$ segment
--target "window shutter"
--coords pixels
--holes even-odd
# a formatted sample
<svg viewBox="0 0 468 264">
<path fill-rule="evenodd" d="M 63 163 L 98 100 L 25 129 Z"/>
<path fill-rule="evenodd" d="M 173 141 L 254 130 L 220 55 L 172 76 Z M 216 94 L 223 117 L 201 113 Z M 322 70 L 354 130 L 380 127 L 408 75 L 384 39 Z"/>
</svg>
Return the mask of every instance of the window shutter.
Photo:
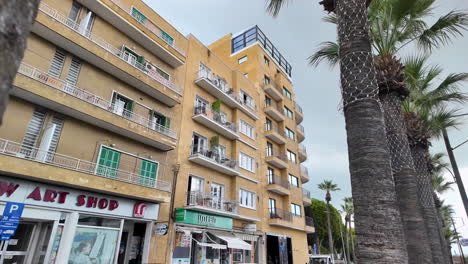
<svg viewBox="0 0 468 264">
<path fill-rule="evenodd" d="M 101 176 L 114 178 L 118 175 L 116 169 L 118 169 L 120 161 L 120 152 L 104 147 L 102 147 L 101 152 L 98 163 L 99 167 L 97 171 L 97 174 Z"/>
<path fill-rule="evenodd" d="M 54 131 L 51 144 L 49 148 L 49 152 L 55 152 L 59 141 L 63 126 L 64 122 L 64 121 L 63 117 L 58 115 L 54 115 L 51 123 L 56 125 L 55 131 Z"/>
<path fill-rule="evenodd" d="M 57 49 L 52 59 L 51 64 L 49 70 L 49 74 L 53 76 L 54 77 L 59 78 L 62 71 L 66 55 L 65 51 L 64 51 L 61 49 Z"/>
<path fill-rule="evenodd" d="M 75 86 L 76 86 L 81 68 L 82 63 L 76 58 L 72 58 L 72 59 L 68 73 L 66 79 L 67 83 L 72 85 Z"/>
<path fill-rule="evenodd" d="M 161 30 L 161 35 L 162 39 L 170 45 L 172 46 L 174 43 L 174 38 L 173 38 L 168 34 L 164 31 Z"/>
<path fill-rule="evenodd" d="M 165 117 L 165 125 L 163 125 L 167 128 L 170 128 L 171 119 L 169 117 Z"/>
<path fill-rule="evenodd" d="M 33 113 L 32 117 L 28 125 L 25 135 L 23 139 L 23 146 L 22 153 L 29 157 L 31 153 L 32 147 L 33 149 L 36 145 L 37 141 L 45 121 L 46 111 L 41 109 L 36 109 Z"/>
<path fill-rule="evenodd" d="M 157 163 L 145 160 L 141 160 L 140 175 L 142 176 L 139 181 L 140 184 L 146 186 L 154 186 L 154 179 L 156 179 L 158 165 Z"/>
</svg>

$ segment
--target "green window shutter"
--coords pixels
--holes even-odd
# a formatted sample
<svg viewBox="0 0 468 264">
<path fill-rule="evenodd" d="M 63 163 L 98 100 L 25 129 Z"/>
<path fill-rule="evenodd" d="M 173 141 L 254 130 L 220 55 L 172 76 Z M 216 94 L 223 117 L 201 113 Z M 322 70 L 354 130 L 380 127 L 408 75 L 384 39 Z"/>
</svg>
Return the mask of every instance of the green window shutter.
<svg viewBox="0 0 468 264">
<path fill-rule="evenodd" d="M 102 147 L 100 155 L 98 164 L 99 164 L 97 171 L 97 175 L 106 177 L 115 178 L 117 175 L 117 170 L 119 166 L 120 160 L 120 152 L 104 147 Z"/>
<path fill-rule="evenodd" d="M 134 103 L 133 101 L 128 101 L 125 106 L 125 109 L 131 112 L 132 112 Z"/>
<path fill-rule="evenodd" d="M 168 35 L 165 31 L 161 30 L 161 35 L 162 39 L 170 45 L 172 46 L 174 43 L 174 38 L 172 38 L 169 34 Z"/>
<path fill-rule="evenodd" d="M 147 19 L 146 16 L 144 16 L 141 12 L 136 9 L 137 8 L 132 7 L 131 14 L 133 17 L 141 23 L 145 23 Z"/>
<path fill-rule="evenodd" d="M 171 79 L 170 78 L 169 74 L 168 74 L 160 69 L 158 68 L 156 68 L 156 70 L 161 76 L 167 80 Z"/>
<path fill-rule="evenodd" d="M 140 177 L 139 183 L 140 185 L 149 186 L 154 186 L 155 184 L 154 180 L 156 179 L 158 165 L 157 163 L 145 160 L 141 160 L 140 175 L 143 177 Z"/>
<path fill-rule="evenodd" d="M 169 117 L 165 117 L 165 122 L 164 126 L 167 128 L 170 128 L 171 119 Z"/>
</svg>

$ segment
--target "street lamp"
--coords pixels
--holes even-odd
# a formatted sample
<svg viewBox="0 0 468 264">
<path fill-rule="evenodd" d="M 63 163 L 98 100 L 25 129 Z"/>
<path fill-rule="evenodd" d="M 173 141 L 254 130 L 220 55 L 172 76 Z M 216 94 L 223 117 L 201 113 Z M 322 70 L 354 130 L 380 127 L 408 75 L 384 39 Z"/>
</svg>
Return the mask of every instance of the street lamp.
<svg viewBox="0 0 468 264">
<path fill-rule="evenodd" d="M 443 136 L 445 144 L 450 161 L 453 171 L 454 175 L 463 203 L 467 217 L 468 217 L 468 200 L 467 196 L 466 191 L 463 184 L 459 170 L 453 151 L 454 150 L 459 147 L 468 142 L 468 140 L 465 141 L 458 145 L 453 148 L 451 146 L 446 129 L 444 127 L 443 132 Z M 457 115 L 454 117 L 468 116 L 468 112 L 464 114 Z"/>
</svg>

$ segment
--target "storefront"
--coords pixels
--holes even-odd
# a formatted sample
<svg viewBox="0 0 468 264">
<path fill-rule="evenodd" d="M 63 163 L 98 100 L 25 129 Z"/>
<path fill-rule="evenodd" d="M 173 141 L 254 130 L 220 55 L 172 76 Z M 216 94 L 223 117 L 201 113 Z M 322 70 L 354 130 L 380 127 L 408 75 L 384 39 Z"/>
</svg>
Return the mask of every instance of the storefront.
<svg viewBox="0 0 468 264">
<path fill-rule="evenodd" d="M 233 222 L 232 218 L 177 208 L 176 213 L 175 237 L 174 239 L 172 257 L 172 264 L 220 264 L 243 263 L 260 263 L 259 259 L 260 257 L 261 236 L 253 232 L 244 232 L 233 229 Z"/>
<path fill-rule="evenodd" d="M 37 264 L 41 263 L 72 264 L 86 264 L 90 263 L 107 264 L 115 263 L 122 264 L 129 264 L 146 262 L 148 256 L 153 224 L 159 214 L 159 204 L 151 203 L 78 190 L 0 176 L 0 214 L 6 202 L 17 202 L 25 204 L 21 222 L 15 234 L 8 243 L 3 259 L 3 263 L 12 263 Z"/>
<path fill-rule="evenodd" d="M 292 241 L 290 237 L 282 235 L 267 233 L 266 236 L 266 253 L 267 263 L 282 264 L 293 264 L 292 245 Z"/>
</svg>

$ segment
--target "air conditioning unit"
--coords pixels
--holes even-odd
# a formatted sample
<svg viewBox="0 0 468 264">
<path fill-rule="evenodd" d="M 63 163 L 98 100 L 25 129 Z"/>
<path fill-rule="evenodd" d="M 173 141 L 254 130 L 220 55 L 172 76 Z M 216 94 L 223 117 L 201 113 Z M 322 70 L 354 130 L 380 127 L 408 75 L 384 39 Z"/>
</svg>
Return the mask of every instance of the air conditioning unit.
<svg viewBox="0 0 468 264">
<path fill-rule="evenodd" d="M 245 232 L 255 232 L 257 231 L 257 227 L 256 224 L 245 224 L 244 229 Z"/>
</svg>

